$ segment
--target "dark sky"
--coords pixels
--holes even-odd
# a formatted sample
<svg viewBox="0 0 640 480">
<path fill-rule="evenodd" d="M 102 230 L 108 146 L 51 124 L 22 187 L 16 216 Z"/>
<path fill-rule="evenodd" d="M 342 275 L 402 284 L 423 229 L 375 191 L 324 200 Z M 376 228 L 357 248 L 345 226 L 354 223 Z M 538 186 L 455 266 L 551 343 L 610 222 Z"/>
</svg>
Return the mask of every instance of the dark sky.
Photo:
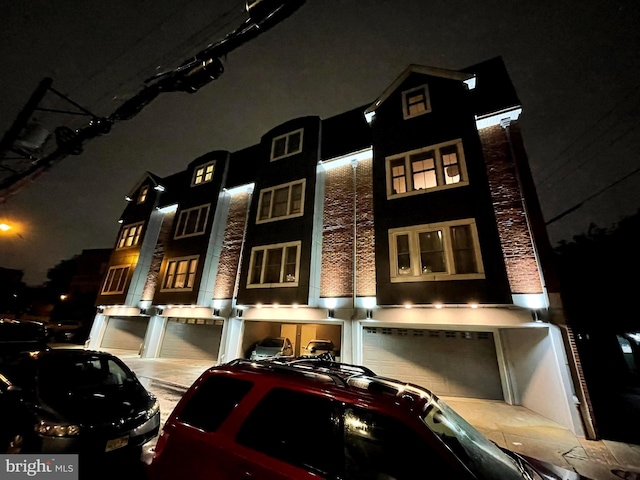
<svg viewBox="0 0 640 480">
<path fill-rule="evenodd" d="M 638 118 L 640 99 L 640 15 L 635 0 L 589 2 L 575 0 L 522 2 L 455 0 L 310 0 L 290 18 L 228 55 L 224 75 L 195 94 L 171 93 L 162 95 L 132 120 L 117 123 L 109 134 L 86 143 L 83 154 L 69 157 L 0 206 L 0 219 L 20 226 L 0 236 L 0 266 L 25 270 L 24 280 L 33 286 L 45 280 L 47 269 L 87 248 L 111 248 L 119 228 L 117 221 L 125 205 L 124 196 L 147 170 L 162 176 L 183 170 L 188 162 L 212 149 L 237 150 L 254 144 L 271 128 L 296 116 L 317 115 L 324 119 L 373 100 L 411 63 L 457 70 L 502 55 L 523 105 L 522 131 L 546 220 L 586 200 L 580 208 L 547 227 L 553 243 L 585 231 L 591 222 L 606 228 L 640 208 L 640 169 Z M 53 87 L 98 115 L 109 115 L 155 71 L 172 68 L 238 26 L 245 17 L 238 0 L 100 0 L 28 0 L 0 3 L 0 60 L 0 132 L 6 131 L 43 76 L 53 77 Z"/>
</svg>

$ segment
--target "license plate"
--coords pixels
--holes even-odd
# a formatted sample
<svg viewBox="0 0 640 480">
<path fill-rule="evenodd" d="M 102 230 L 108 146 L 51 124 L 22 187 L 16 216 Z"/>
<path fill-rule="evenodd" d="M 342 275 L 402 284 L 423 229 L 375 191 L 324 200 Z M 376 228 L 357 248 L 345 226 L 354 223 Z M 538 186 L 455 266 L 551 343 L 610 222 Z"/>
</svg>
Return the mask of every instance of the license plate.
<svg viewBox="0 0 640 480">
<path fill-rule="evenodd" d="M 123 436 L 125 437 L 121 437 L 110 440 L 107 441 L 105 451 L 106 452 L 112 451 L 126 446 L 127 445 L 129 440 L 129 436 Z"/>
</svg>

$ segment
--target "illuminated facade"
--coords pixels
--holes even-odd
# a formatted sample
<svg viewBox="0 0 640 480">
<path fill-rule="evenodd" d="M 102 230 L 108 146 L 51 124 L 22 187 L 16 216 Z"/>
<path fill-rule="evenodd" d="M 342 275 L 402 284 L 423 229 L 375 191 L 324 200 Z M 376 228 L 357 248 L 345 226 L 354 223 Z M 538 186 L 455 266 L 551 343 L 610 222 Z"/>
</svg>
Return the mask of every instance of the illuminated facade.
<svg viewBox="0 0 640 480">
<path fill-rule="evenodd" d="M 584 417 L 590 419 L 588 409 L 578 410 L 573 398 L 585 399 L 583 384 L 572 381 L 572 369 L 579 369 L 547 259 L 549 248 L 517 123 L 522 108 L 500 58 L 459 71 L 410 65 L 374 102 L 325 120 L 314 116 L 293 119 L 268 131 L 257 144 L 236 152 L 214 151 L 192 161 L 186 169 L 163 179 L 147 172 L 130 193 L 102 291 L 89 346 L 134 350 L 142 356 L 205 359 L 215 363 L 249 355 L 255 343 L 266 336 L 289 337 L 297 354 L 304 354 L 306 342 L 317 337 L 332 340 L 342 361 L 363 364 L 377 372 L 427 386 L 439 395 L 500 400 L 534 410 L 581 434 Z"/>
</svg>

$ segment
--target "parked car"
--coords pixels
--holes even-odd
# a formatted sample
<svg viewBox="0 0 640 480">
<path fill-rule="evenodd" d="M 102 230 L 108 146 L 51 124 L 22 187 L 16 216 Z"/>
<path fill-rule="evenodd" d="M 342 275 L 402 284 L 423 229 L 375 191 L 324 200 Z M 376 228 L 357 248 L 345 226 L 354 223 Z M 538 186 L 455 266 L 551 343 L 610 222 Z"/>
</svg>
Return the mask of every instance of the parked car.
<svg viewBox="0 0 640 480">
<path fill-rule="evenodd" d="M 147 472 L 149 480 L 167 480 L 186 477 L 191 480 L 252 478 L 266 480 L 303 479 L 366 480 L 380 479 L 413 480 L 417 478 L 505 480 L 576 480 L 584 477 L 541 461 L 528 459 L 511 451 L 502 449 L 478 432 L 445 403 L 427 389 L 393 379 L 378 376 L 367 368 L 315 358 L 299 358 L 263 361 L 236 360 L 206 370 L 184 395 L 166 421 Z"/>
<path fill-rule="evenodd" d="M 293 356 L 293 350 L 291 342 L 287 337 L 266 337 L 257 343 L 250 356 L 250 360 L 257 360 L 280 356 Z"/>
<path fill-rule="evenodd" d="M 309 342 L 303 350 L 303 355 L 308 356 L 314 357 L 323 354 L 329 354 L 333 357 L 335 357 L 337 353 L 334 343 L 330 340 L 324 339 L 314 339 Z"/>
<path fill-rule="evenodd" d="M 108 353 L 79 349 L 51 349 L 47 351 L 22 352 L 7 359 L 0 364 L 0 453 L 71 453 L 100 454 L 118 451 L 139 452 L 143 444 L 157 436 L 160 424 L 159 404 L 156 398 L 144 388 L 135 375 L 120 359 Z"/>
<path fill-rule="evenodd" d="M 52 322 L 48 324 L 47 328 L 50 341 L 63 342 L 74 342 L 79 341 L 80 343 L 84 342 L 83 335 L 85 331 L 82 323 L 74 320 L 61 320 L 63 321 Z"/>
<path fill-rule="evenodd" d="M 44 323 L 24 320 L 0 319 L 0 357 L 14 354 L 23 351 L 38 350 L 47 349 L 48 332 Z"/>
</svg>

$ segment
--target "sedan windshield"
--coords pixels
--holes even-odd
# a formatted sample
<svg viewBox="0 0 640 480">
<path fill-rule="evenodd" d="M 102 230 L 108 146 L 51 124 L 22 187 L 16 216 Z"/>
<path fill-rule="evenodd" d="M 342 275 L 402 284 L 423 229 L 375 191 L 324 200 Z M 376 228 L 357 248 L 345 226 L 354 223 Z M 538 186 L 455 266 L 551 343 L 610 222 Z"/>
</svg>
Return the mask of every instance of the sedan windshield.
<svg viewBox="0 0 640 480">
<path fill-rule="evenodd" d="M 477 478 L 482 479 L 521 480 L 526 477 L 534 480 L 542 478 L 529 471 L 525 474 L 523 465 L 514 460 L 457 414 L 454 410 L 441 400 L 434 396 L 425 408 L 423 419 L 427 426 L 446 444 Z"/>
<path fill-rule="evenodd" d="M 132 376 L 117 363 L 113 359 L 96 356 L 84 356 L 79 358 L 47 358 L 45 362 L 41 362 L 38 373 L 38 387 L 41 397 L 52 399 L 62 395 L 68 395 L 90 390 L 117 389 L 125 385 L 128 379 L 132 380 Z"/>
<path fill-rule="evenodd" d="M 280 338 L 267 338 L 262 340 L 259 344 L 259 346 L 263 347 L 274 348 L 280 348 L 283 346 L 284 340 Z"/>
</svg>

